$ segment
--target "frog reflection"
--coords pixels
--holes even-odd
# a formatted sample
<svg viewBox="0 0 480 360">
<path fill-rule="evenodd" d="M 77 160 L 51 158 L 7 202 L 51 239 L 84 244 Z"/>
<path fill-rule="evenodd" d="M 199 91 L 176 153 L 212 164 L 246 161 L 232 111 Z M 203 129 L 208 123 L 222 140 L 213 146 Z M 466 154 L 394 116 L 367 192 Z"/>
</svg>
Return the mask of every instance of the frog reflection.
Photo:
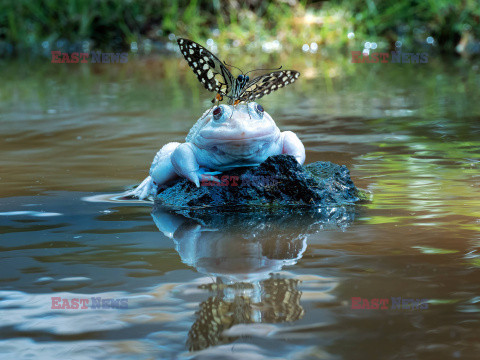
<svg viewBox="0 0 480 360">
<path fill-rule="evenodd" d="M 244 213 L 233 214 L 223 213 L 204 213 L 185 216 L 157 208 L 151 213 L 158 229 L 174 241 L 176 250 L 184 263 L 196 268 L 198 272 L 214 277 L 215 281 L 199 286 L 210 294 L 208 299 L 200 303 L 199 308 L 195 315 L 196 319 L 189 332 L 187 344 L 190 351 L 197 351 L 212 346 L 233 341 L 235 338 L 225 336 L 224 331 L 238 324 L 291 322 L 301 319 L 305 313 L 300 303 L 301 292 L 298 288 L 300 284 L 300 280 L 277 274 L 286 266 L 292 266 L 302 257 L 307 247 L 307 235 L 314 232 L 320 227 L 331 226 L 336 228 L 340 225 L 336 219 L 341 219 L 342 227 L 353 221 L 353 214 L 341 208 L 337 218 L 332 211 L 311 213 L 307 214 L 289 213 L 272 214 Z"/>
</svg>

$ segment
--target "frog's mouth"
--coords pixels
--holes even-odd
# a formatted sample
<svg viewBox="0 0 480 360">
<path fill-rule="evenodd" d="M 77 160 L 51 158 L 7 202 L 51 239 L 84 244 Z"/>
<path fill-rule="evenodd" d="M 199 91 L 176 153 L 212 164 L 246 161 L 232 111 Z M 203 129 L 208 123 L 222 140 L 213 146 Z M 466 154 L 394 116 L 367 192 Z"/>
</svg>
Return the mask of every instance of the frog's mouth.
<svg viewBox="0 0 480 360">
<path fill-rule="evenodd" d="M 245 159 L 259 155 L 277 141 L 279 134 L 274 133 L 272 134 L 246 138 L 208 138 L 208 140 L 212 145 L 205 147 L 214 154 L 220 156 L 226 156 L 238 159 Z"/>
<path fill-rule="evenodd" d="M 229 135 L 223 136 L 207 137 L 202 134 L 202 138 L 207 142 L 216 143 L 226 142 L 225 143 L 241 143 L 253 141 L 271 140 L 277 136 L 278 136 L 277 132 L 268 132 L 270 133 L 265 133 L 235 136 L 227 136 Z M 244 134 L 246 133 L 241 133 Z"/>
<path fill-rule="evenodd" d="M 227 146 L 217 145 L 212 146 L 210 149 L 214 154 L 222 156 L 227 156 L 239 158 L 246 158 L 254 156 L 258 154 L 267 149 L 272 144 L 269 142 L 265 142 L 257 144 L 255 146 L 249 145 L 248 147 L 244 146 L 235 146 L 231 144 Z"/>
</svg>

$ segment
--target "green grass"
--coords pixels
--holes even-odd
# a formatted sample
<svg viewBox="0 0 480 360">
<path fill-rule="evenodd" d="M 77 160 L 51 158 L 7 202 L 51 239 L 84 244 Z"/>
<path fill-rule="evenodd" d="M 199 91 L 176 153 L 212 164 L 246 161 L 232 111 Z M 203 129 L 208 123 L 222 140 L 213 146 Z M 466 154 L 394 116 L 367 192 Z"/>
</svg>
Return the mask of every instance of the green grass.
<svg viewBox="0 0 480 360">
<path fill-rule="evenodd" d="M 279 40 L 284 48 L 296 48 L 315 42 L 321 47 L 341 48 L 347 45 L 361 47 L 365 41 L 376 41 L 386 49 L 399 40 L 409 47 L 424 42 L 427 36 L 433 36 L 439 49 L 448 52 L 453 52 L 464 31 L 470 31 L 476 38 L 480 38 L 480 7 L 477 0 L 396 0 L 262 1 L 178 0 L 44 0 L 40 1 L 22 0 L 3 0 L 0 4 L 0 53 L 10 52 L 18 54 L 42 50 L 42 44 L 49 44 L 48 48 L 57 49 L 63 44 L 75 44 L 82 47 L 86 40 L 90 50 L 127 50 L 132 42 L 137 42 L 143 52 L 142 43 L 165 43 L 171 33 L 203 42 L 213 37 L 221 47 L 234 45 L 244 50 L 250 44 Z M 355 39 L 350 41 L 347 37 L 348 32 L 355 32 Z M 253 45 L 245 51 L 257 51 Z"/>
</svg>

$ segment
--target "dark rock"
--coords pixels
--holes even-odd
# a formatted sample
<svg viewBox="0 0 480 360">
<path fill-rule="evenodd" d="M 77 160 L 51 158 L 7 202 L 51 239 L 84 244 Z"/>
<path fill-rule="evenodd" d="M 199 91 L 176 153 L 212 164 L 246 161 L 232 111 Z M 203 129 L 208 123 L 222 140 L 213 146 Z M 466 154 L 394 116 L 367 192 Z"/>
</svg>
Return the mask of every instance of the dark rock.
<svg viewBox="0 0 480 360">
<path fill-rule="evenodd" d="M 291 155 L 276 155 L 269 158 L 257 167 L 247 167 L 235 169 L 217 176 L 221 183 L 210 182 L 207 176 L 199 188 L 186 179 L 179 179 L 170 186 L 159 190 L 156 200 L 164 206 L 182 209 L 189 208 L 218 207 L 226 208 L 233 207 L 266 207 L 271 208 L 295 206 L 322 207 L 354 204 L 360 200 L 360 194 L 350 177 L 349 171 L 346 167 L 328 162 L 317 162 L 302 166 Z"/>
</svg>

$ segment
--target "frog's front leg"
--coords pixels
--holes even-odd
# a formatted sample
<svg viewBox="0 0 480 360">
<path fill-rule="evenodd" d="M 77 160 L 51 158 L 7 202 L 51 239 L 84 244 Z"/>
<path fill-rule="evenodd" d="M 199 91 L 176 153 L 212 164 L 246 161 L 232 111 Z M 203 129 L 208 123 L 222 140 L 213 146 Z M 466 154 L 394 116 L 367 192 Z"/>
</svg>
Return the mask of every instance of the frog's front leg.
<svg viewBox="0 0 480 360">
<path fill-rule="evenodd" d="M 294 156 L 300 165 L 303 165 L 305 158 L 305 149 L 303 144 L 297 136 L 296 134 L 290 131 L 286 131 L 281 133 L 282 149 L 282 154 L 286 154 Z"/>
<path fill-rule="evenodd" d="M 162 185 L 178 177 L 177 173 L 175 171 L 171 162 L 171 158 L 173 151 L 181 144 L 177 142 L 172 142 L 163 146 L 156 155 L 152 163 L 148 177 L 138 186 L 133 190 L 126 193 L 127 196 L 134 196 L 140 199 L 145 199 L 151 195 L 155 196 L 159 185 Z"/>
<path fill-rule="evenodd" d="M 195 153 L 195 145 L 188 143 L 183 143 L 175 149 L 171 157 L 171 162 L 176 173 L 181 176 L 189 180 L 194 183 L 198 187 L 200 187 L 200 182 L 202 174 L 206 172 L 199 168 L 200 166 L 196 158 Z"/>
<path fill-rule="evenodd" d="M 172 142 L 163 146 L 159 152 L 156 155 L 152 163 L 149 174 L 152 178 L 155 185 L 157 186 L 165 184 L 174 179 L 178 177 L 172 164 L 171 160 L 177 148 L 183 145 L 177 142 Z"/>
</svg>

